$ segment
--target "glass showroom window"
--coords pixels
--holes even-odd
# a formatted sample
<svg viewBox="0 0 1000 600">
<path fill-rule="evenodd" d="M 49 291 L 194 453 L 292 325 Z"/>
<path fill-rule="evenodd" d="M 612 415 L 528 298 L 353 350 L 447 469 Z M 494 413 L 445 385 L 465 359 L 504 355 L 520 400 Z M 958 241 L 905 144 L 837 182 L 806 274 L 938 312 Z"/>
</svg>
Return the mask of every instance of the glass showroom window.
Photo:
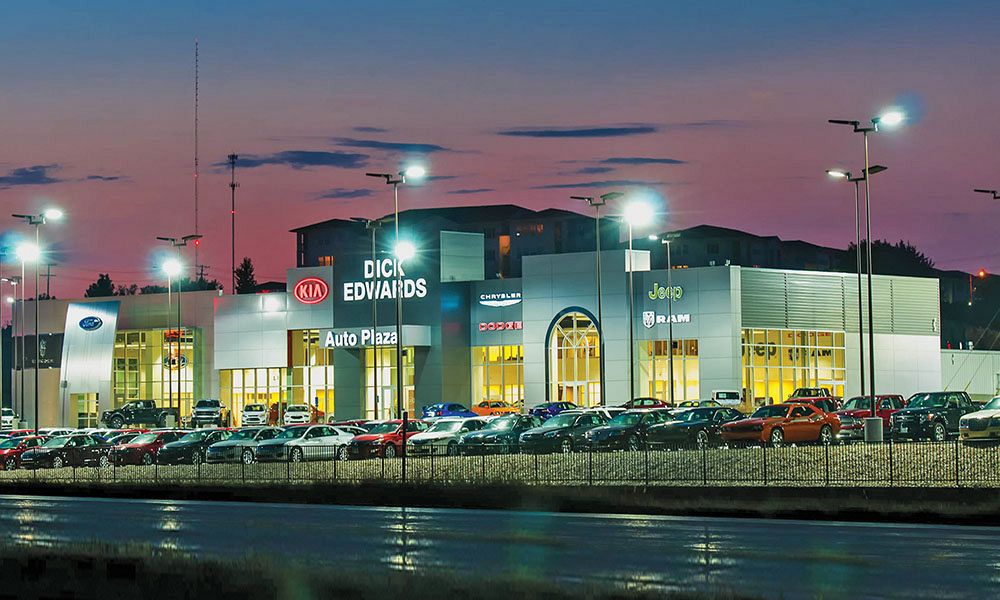
<svg viewBox="0 0 1000 600">
<path fill-rule="evenodd" d="M 287 401 L 293 404 L 309 404 L 323 413 L 321 419 L 325 421 L 327 415 L 334 414 L 334 381 L 333 350 L 322 347 L 319 341 L 319 331 L 315 329 L 289 331 L 290 362 L 286 383 L 288 388 Z"/>
<path fill-rule="evenodd" d="M 751 407 L 784 401 L 798 387 L 827 387 L 835 396 L 843 396 L 846 376 L 845 355 L 845 332 L 806 330 L 780 330 L 746 329 L 742 334 L 743 387 Z"/>
<path fill-rule="evenodd" d="M 524 369 L 523 346 L 519 345 L 472 347 L 472 403 L 477 404 L 485 400 L 500 401 L 518 405 L 523 401 L 524 379 Z"/>
<path fill-rule="evenodd" d="M 377 349 L 377 372 L 376 368 L 376 349 L 366 348 L 364 352 L 365 362 L 365 378 L 366 418 L 373 419 L 396 418 L 396 351 L 394 346 L 384 346 Z M 403 375 L 404 398 L 406 398 L 406 409 L 410 415 L 414 415 L 414 347 L 402 348 L 404 368 Z M 379 401 L 376 408 L 376 393 Z M 376 373 L 378 386 L 376 388 Z"/>
<path fill-rule="evenodd" d="M 284 408 L 287 404 L 287 396 L 284 384 L 287 369 L 283 368 L 260 368 L 250 369 L 220 370 L 220 399 L 224 406 L 230 408 L 233 424 L 239 426 L 244 406 L 251 404 L 263 404 L 270 407 L 277 405 L 276 411 L 280 418 Z"/>
<path fill-rule="evenodd" d="M 669 340 L 641 341 L 638 345 L 637 359 L 639 363 L 641 387 L 640 394 L 669 402 L 669 385 L 670 367 L 668 355 Z M 685 400 L 700 399 L 699 383 L 698 340 L 675 340 L 673 350 L 674 403 L 679 403 Z"/>
<path fill-rule="evenodd" d="M 123 330 L 116 334 L 113 356 L 113 394 L 115 407 L 133 400 L 152 400 L 165 407 L 172 396 L 175 405 L 180 397 L 182 416 L 189 414 L 193 398 L 200 389 L 196 389 L 196 382 L 200 383 L 200 353 L 198 349 L 200 330 L 185 328 L 179 331 L 175 329 L 151 330 Z"/>
<path fill-rule="evenodd" d="M 561 316 L 552 330 L 548 344 L 549 369 L 548 378 L 550 401 L 569 401 L 581 406 L 594 406 L 600 404 L 600 347 L 598 331 L 592 321 L 584 314 L 574 312 Z"/>
</svg>

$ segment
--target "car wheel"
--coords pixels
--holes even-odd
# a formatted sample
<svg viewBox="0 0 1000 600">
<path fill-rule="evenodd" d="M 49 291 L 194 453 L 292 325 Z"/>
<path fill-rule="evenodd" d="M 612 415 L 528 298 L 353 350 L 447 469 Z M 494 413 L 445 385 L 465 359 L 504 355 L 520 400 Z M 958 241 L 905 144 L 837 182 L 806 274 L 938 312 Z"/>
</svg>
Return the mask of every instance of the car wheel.
<svg viewBox="0 0 1000 600">
<path fill-rule="evenodd" d="M 64 466 L 64 462 L 61 456 L 55 456 L 52 463 L 53 468 L 58 469 L 63 467 Z"/>
<path fill-rule="evenodd" d="M 639 440 L 636 435 L 630 435 L 627 440 L 627 449 L 630 451 L 638 451 L 640 446 Z"/>
<path fill-rule="evenodd" d="M 298 448 L 292 448 L 289 458 L 290 462 L 298 463 L 303 461 L 303 454 L 302 449 Z"/>
<path fill-rule="evenodd" d="M 560 451 L 564 454 L 568 454 L 572 452 L 573 448 L 571 440 L 567 439 L 563 439 L 560 445 Z"/>
<path fill-rule="evenodd" d="M 383 458 L 395 458 L 397 452 L 395 446 L 390 443 L 383 446 Z"/>
<path fill-rule="evenodd" d="M 109 424 L 112 429 L 121 429 L 124 425 L 124 420 L 121 416 L 116 416 L 111 419 Z"/>
<path fill-rule="evenodd" d="M 453 441 L 448 443 L 447 450 L 447 456 L 458 456 L 458 444 Z"/>
<path fill-rule="evenodd" d="M 784 434 L 782 429 L 778 428 L 774 428 L 771 432 L 769 437 L 769 441 L 772 446 L 781 446 L 784 442 Z"/>
<path fill-rule="evenodd" d="M 832 429 L 829 425 L 824 425 L 821 429 L 819 435 L 819 441 L 821 445 L 831 445 L 834 437 Z"/>
<path fill-rule="evenodd" d="M 337 452 L 337 459 L 344 461 L 348 460 L 348 450 L 346 445 L 342 445 Z"/>
<path fill-rule="evenodd" d="M 200 452 L 199 451 L 195 451 L 192 455 L 191 460 L 191 464 L 194 465 L 199 465 L 202 461 L 202 457 Z"/>
<path fill-rule="evenodd" d="M 162 415 L 158 417 L 157 422 L 157 426 L 161 428 L 166 427 L 166 415 Z"/>
<path fill-rule="evenodd" d="M 144 465 L 148 466 L 153 464 L 153 458 L 152 454 L 148 453 L 143 454 L 143 455 L 141 459 L 141 463 Z"/>
<path fill-rule="evenodd" d="M 707 447 L 709 444 L 709 436 L 706 430 L 702 429 L 697 432 L 695 438 L 696 444 L 699 449 Z"/>
<path fill-rule="evenodd" d="M 252 450 L 247 449 L 242 452 L 241 460 L 243 464 L 248 465 L 254 463 L 254 456 Z"/>
<path fill-rule="evenodd" d="M 99 457 L 98 464 L 99 468 L 108 468 L 110 465 L 110 460 L 107 454 L 103 454 Z"/>
<path fill-rule="evenodd" d="M 10 471 L 16 470 L 17 464 L 14 458 L 8 458 L 5 462 L 5 470 Z"/>
<path fill-rule="evenodd" d="M 933 426 L 931 436 L 933 441 L 938 442 L 942 442 L 946 441 L 947 437 L 947 432 L 945 427 L 941 422 L 936 422 Z"/>
</svg>

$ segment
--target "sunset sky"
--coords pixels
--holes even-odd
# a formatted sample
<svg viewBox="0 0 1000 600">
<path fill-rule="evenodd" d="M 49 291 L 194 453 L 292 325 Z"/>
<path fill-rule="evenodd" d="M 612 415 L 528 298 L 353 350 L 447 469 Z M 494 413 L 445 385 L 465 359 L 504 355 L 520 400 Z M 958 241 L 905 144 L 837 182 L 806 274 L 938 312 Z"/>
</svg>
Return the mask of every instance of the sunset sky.
<svg viewBox="0 0 1000 600">
<path fill-rule="evenodd" d="M 229 283 L 229 176 L 223 165 L 229 152 L 239 153 L 238 253 L 255 259 L 259 280 L 280 279 L 294 262 L 294 227 L 335 217 L 380 216 L 392 208 L 388 187 L 363 175 L 420 160 L 435 178 L 423 186 L 401 189 L 403 207 L 500 204 L 584 210 L 570 195 L 651 187 L 665 199 L 656 230 L 706 223 L 842 247 L 855 237 L 851 186 L 826 179 L 825 168 L 862 168 L 862 137 L 826 122 L 828 118 L 868 119 L 887 106 L 899 106 L 912 117 L 901 128 L 871 137 L 872 161 L 890 168 L 872 180 L 875 237 L 910 240 L 943 268 L 1000 270 L 996 240 L 1000 203 L 971 189 L 1000 187 L 1000 7 L 981 0 L 855 2 L 568 2 L 507 0 L 503 2 L 267 2 L 246 0 L 239 2 L 8 2 L 0 25 L 0 199 L 8 214 L 58 205 L 68 213 L 64 223 L 43 227 L 43 237 L 55 244 L 54 295 L 78 297 L 99 272 L 110 272 L 116 283 L 157 283 L 155 237 L 193 233 L 193 51 L 196 37 L 200 45 L 200 227 L 208 275 Z M 8 244 L 30 231 L 9 217 L 4 224 Z"/>
</svg>

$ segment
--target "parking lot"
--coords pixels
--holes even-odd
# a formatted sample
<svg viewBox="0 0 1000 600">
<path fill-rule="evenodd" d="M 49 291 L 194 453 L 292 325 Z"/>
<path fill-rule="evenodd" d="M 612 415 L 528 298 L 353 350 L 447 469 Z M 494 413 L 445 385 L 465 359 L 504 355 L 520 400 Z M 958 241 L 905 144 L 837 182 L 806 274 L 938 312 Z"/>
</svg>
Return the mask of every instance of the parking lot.
<svg viewBox="0 0 1000 600">
<path fill-rule="evenodd" d="M 583 452 L 543 454 L 502 453 L 467 456 L 444 456 L 377 458 L 361 460 L 339 460 L 334 446 L 319 454 L 332 457 L 303 462 L 281 461 L 247 464 L 141 465 L 0 471 L 0 481 L 22 480 L 96 482 L 112 484 L 149 482 L 208 483 L 223 485 L 251 485 L 255 482 L 285 482 L 303 484 L 314 482 L 425 482 L 466 484 L 521 483 L 528 485 L 749 486 L 812 486 L 989 487 L 1000 486 L 1000 449 L 996 446 L 968 446 L 955 441 L 841 445 L 727 448 L 723 447 L 673 449 L 648 445 L 637 451 Z"/>
</svg>

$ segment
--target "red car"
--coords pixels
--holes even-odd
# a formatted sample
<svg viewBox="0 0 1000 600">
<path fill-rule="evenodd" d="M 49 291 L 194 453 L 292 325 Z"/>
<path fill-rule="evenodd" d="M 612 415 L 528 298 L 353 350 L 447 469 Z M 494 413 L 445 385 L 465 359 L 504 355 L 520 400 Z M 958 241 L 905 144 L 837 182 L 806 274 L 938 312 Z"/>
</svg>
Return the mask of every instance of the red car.
<svg viewBox="0 0 1000 600">
<path fill-rule="evenodd" d="M 810 403 L 789 402 L 781 404 L 762 406 L 747 418 L 727 423 L 721 427 L 721 437 L 725 442 L 737 444 L 756 443 L 769 443 L 778 447 L 784 443 L 815 442 L 826 445 L 832 443 L 840 430 L 840 419 L 834 414 L 825 412 Z"/>
<path fill-rule="evenodd" d="M 35 431 L 34 429 L 20 429 L 18 430 L 3 431 L 2 434 L 3 436 L 11 438 L 16 437 L 21 437 L 30 435 L 34 435 Z"/>
<path fill-rule="evenodd" d="M 648 397 L 642 397 L 638 398 L 635 398 L 619 406 L 627 410 L 638 409 L 668 408 L 668 404 L 656 398 Z"/>
<path fill-rule="evenodd" d="M 169 430 L 144 433 L 138 435 L 128 442 L 114 447 L 110 455 L 112 461 L 117 465 L 149 465 L 153 464 L 160 449 L 163 445 L 177 440 L 186 433 L 186 431 Z"/>
<path fill-rule="evenodd" d="M 833 396 L 820 396 L 816 397 L 792 397 L 787 400 L 788 403 L 809 404 L 814 406 L 824 412 L 833 413 L 840 409 L 841 403 L 840 398 Z"/>
<path fill-rule="evenodd" d="M 21 464 L 21 455 L 27 450 L 38 447 L 48 439 L 44 436 L 32 436 L 12 437 L 0 442 L 0 468 L 10 471 L 19 468 Z"/>
<path fill-rule="evenodd" d="M 402 431 L 402 420 L 396 419 L 381 422 L 371 428 L 368 434 L 355 436 L 347 446 L 347 452 L 348 458 L 361 458 L 378 457 L 393 458 L 401 453 L 404 440 L 404 435 Z M 427 429 L 429 425 L 423 421 L 415 420 L 410 420 L 405 435 L 406 439 Z"/>
<path fill-rule="evenodd" d="M 890 427 L 890 415 L 905 407 L 906 403 L 901 395 L 876 395 L 877 403 L 876 414 L 883 419 L 885 429 Z M 849 416 L 858 419 L 863 419 L 871 416 L 871 396 L 857 396 L 849 399 L 836 414 Z"/>
</svg>

